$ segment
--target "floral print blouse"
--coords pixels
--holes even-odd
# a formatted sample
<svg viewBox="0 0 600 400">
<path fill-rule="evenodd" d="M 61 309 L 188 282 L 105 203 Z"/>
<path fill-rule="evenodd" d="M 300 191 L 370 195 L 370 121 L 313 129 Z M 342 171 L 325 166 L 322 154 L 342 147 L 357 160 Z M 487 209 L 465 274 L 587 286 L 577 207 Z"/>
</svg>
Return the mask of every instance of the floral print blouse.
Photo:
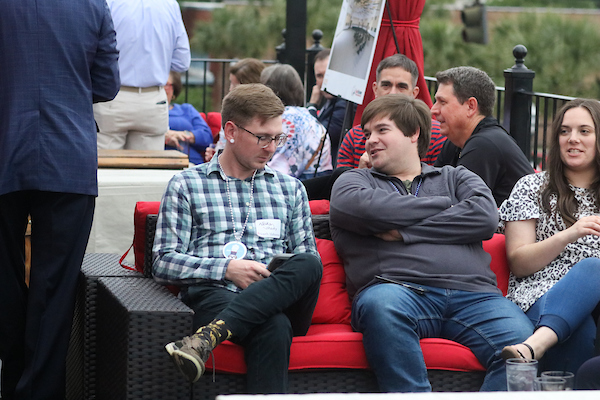
<svg viewBox="0 0 600 400">
<path fill-rule="evenodd" d="M 547 266 L 531 275 L 522 278 L 518 278 L 510 274 L 507 298 L 519 306 L 523 311 L 527 310 L 569 271 L 571 267 L 581 260 L 591 257 L 600 257 L 600 237 L 592 235 L 588 235 L 570 244 Z M 499 210 L 502 229 L 503 222 L 536 219 L 536 242 L 547 239 L 559 231 L 566 229 L 566 225 L 556 209 L 556 195 L 551 196 L 550 205 L 552 211 L 550 215 L 544 212 L 541 201 L 541 192 L 547 179 L 546 171 L 525 176 L 516 183 L 508 199 L 504 201 Z M 579 204 L 579 208 L 575 216 L 577 219 L 598 213 L 595 203 L 595 197 L 591 191 L 570 185 Z"/>
<path fill-rule="evenodd" d="M 319 160 L 318 153 L 311 162 L 307 165 L 319 147 L 325 133 L 325 129 L 318 120 L 311 115 L 305 107 L 286 106 L 282 117 L 283 121 L 282 133 L 287 134 L 288 139 L 284 146 L 277 149 L 268 165 L 275 170 L 299 178 L 303 178 L 314 173 L 315 166 Z M 326 136 L 323 148 L 323 152 L 319 164 L 318 172 L 331 171 L 332 167 L 331 148 L 329 136 Z"/>
</svg>

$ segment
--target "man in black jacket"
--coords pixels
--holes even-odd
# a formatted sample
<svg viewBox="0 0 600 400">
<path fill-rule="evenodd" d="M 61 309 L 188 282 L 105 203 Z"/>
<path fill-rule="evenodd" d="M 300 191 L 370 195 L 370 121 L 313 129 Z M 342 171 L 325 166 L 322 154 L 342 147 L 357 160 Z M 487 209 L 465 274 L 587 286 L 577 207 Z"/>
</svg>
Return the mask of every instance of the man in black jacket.
<svg viewBox="0 0 600 400">
<path fill-rule="evenodd" d="M 495 85 L 487 73 L 472 67 L 455 67 L 436 74 L 439 86 L 435 96 L 436 102 L 431 110 L 432 114 L 440 123 L 440 132 L 448 138 L 434 165 L 440 167 L 445 165 L 464 166 L 481 177 L 490 188 L 498 207 L 507 198 L 517 180 L 523 176 L 534 172 L 532 166 L 514 140 L 492 115 L 495 101 Z"/>
<path fill-rule="evenodd" d="M 347 104 L 346 100 L 335 97 L 327 92 L 321 91 L 321 88 L 328 63 L 330 55 L 330 49 L 324 49 L 315 55 L 314 64 L 314 68 L 316 83 L 313 88 L 311 96 L 307 104 L 307 108 L 310 113 L 319 120 L 326 129 L 330 137 L 331 143 L 331 153 L 333 165 L 335 167 L 339 145 L 340 145 L 343 125 Z M 352 107 L 357 108 L 354 103 Z"/>
</svg>

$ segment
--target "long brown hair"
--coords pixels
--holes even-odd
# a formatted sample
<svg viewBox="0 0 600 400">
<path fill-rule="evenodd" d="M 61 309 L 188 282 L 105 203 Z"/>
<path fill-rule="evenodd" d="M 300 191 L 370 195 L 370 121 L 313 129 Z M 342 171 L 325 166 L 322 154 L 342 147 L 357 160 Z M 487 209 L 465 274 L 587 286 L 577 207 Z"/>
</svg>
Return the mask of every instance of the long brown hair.
<svg viewBox="0 0 600 400">
<path fill-rule="evenodd" d="M 590 114 L 594 123 L 594 127 L 596 136 L 596 155 L 595 159 L 596 175 L 595 179 L 592 183 L 590 190 L 595 194 L 596 207 L 598 210 L 600 195 L 600 134 L 599 130 L 600 126 L 600 102 L 592 99 L 576 99 L 567 103 L 561 107 L 553 121 L 551 130 L 550 145 L 548 156 L 547 171 L 548 177 L 547 182 L 541 194 L 542 205 L 545 212 L 551 215 L 550 199 L 553 193 L 557 195 L 557 209 L 568 228 L 576 222 L 575 215 L 579 206 L 573 191 L 569 188 L 569 183 L 565 175 L 565 167 L 560 155 L 560 150 L 559 139 L 565 113 L 571 109 L 579 107 L 586 109 Z"/>
</svg>

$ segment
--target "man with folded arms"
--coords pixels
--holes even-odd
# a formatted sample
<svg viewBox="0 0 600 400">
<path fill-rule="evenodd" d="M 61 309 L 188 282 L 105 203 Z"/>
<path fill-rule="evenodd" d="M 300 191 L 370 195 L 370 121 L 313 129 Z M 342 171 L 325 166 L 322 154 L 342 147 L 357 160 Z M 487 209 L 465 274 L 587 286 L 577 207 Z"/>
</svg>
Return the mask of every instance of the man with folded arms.
<svg viewBox="0 0 600 400">
<path fill-rule="evenodd" d="M 428 337 L 439 337 L 455 341 L 470 348 L 487 371 L 481 391 L 506 390 L 506 372 L 500 351 L 505 345 L 519 343 L 532 333 L 532 324 L 519 308 L 502 296 L 490 267 L 490 257 L 482 248 L 482 241 L 493 237 L 498 221 L 497 209 L 490 190 L 478 176 L 463 167 L 435 168 L 419 161 L 428 148 L 431 123 L 430 111 L 424 102 L 399 94 L 376 98 L 365 108 L 361 122 L 366 138 L 366 150 L 372 165 L 372 169 L 354 169 L 343 173 L 333 186 L 330 211 L 332 238 L 345 266 L 349 295 L 353 297 L 352 326 L 361 333 L 368 361 L 376 376 L 380 389 L 385 392 L 418 392 L 431 390 L 419 340 Z"/>
</svg>

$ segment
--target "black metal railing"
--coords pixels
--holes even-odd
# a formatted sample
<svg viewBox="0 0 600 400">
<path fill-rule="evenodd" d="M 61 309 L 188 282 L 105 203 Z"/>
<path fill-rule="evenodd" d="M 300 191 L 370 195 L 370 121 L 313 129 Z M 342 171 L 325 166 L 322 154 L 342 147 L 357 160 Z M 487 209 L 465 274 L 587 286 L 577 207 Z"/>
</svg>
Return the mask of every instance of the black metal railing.
<svg viewBox="0 0 600 400">
<path fill-rule="evenodd" d="M 192 102 L 195 107 L 200 111 L 205 113 L 211 111 L 219 111 L 221 102 L 228 91 L 229 87 L 229 68 L 239 59 L 198 58 L 191 58 L 191 68 L 182 76 L 182 82 L 184 87 L 183 94 L 183 101 L 187 103 Z M 277 62 L 276 60 L 261 60 L 266 64 L 273 64 Z"/>
<path fill-rule="evenodd" d="M 549 143 L 547 139 L 549 135 L 552 122 L 558 110 L 563 105 L 567 102 L 574 99 L 574 97 L 538 92 L 524 92 L 521 94 L 529 97 L 531 105 L 530 113 L 531 113 L 529 130 L 531 137 L 531 150 L 528 157 L 534 167 L 539 170 L 545 169 L 547 152 Z M 504 106 L 505 88 L 496 86 L 496 94 L 495 116 L 499 121 L 503 121 L 505 113 Z M 435 93 L 437 90 L 438 84 L 435 77 L 425 76 L 428 90 L 433 102 L 435 102 Z"/>
<path fill-rule="evenodd" d="M 531 159 L 535 168 L 541 170 L 545 170 L 547 151 L 549 144 L 547 140 L 552 122 L 559 108 L 567 102 L 574 99 L 573 97 L 537 92 L 525 93 L 532 97 L 532 121 L 531 125 L 532 145 L 532 152 Z"/>
<path fill-rule="evenodd" d="M 504 87 L 496 86 L 496 105 L 495 103 L 496 114 L 494 115 L 498 120 L 502 119 L 504 103 L 504 95 L 505 91 Z M 435 94 L 437 90 L 438 86 L 436 78 L 429 76 L 425 76 L 425 80 L 427 85 L 428 91 L 431 97 L 432 102 L 435 102 Z"/>
<path fill-rule="evenodd" d="M 516 140 L 519 145 L 534 167 L 541 170 L 545 169 L 548 144 L 548 137 L 552 121 L 558 109 L 564 104 L 575 98 L 567 96 L 536 92 L 531 90 L 535 73 L 526 68 L 523 61 L 528 51 L 523 46 L 517 45 L 513 51 L 516 63 L 513 67 L 504 71 L 507 87 L 496 87 L 496 99 L 495 116 Z M 229 88 L 229 68 L 237 59 L 193 58 L 190 70 L 182 77 L 184 86 L 183 101 L 192 103 L 201 112 L 220 111 L 220 105 L 222 100 Z M 427 87 L 433 102 L 437 88 L 437 82 L 435 78 L 426 76 Z M 277 60 L 262 60 L 266 64 L 274 64 Z"/>
</svg>

